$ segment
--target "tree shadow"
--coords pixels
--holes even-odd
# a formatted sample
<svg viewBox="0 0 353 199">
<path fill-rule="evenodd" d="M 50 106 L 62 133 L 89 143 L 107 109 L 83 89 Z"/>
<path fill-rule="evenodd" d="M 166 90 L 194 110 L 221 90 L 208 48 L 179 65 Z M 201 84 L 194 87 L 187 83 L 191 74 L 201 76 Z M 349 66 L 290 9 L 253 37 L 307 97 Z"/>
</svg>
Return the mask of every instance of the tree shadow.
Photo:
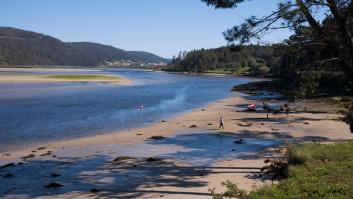
<svg viewBox="0 0 353 199">
<path fill-rule="evenodd" d="M 136 198 L 140 197 L 148 191 L 144 191 L 143 188 L 157 188 L 166 186 L 170 186 L 183 188 L 192 187 L 200 187 L 204 186 L 208 183 L 198 179 L 200 175 L 208 175 L 208 169 L 200 167 L 192 167 L 180 168 L 171 161 L 163 161 L 149 162 L 144 159 L 137 159 L 131 162 L 114 162 L 110 156 L 101 155 L 88 158 L 60 158 L 53 160 L 33 160 L 17 166 L 0 170 L 1 175 L 8 173 L 14 175 L 10 178 L 1 178 L 0 197 L 21 197 L 30 198 L 44 196 L 61 196 L 76 192 L 81 192 L 93 195 L 90 190 L 94 188 L 102 192 L 94 194 L 100 196 L 105 196 L 111 198 L 122 198 L 121 196 L 129 198 Z M 55 188 L 45 188 L 50 182 L 56 182 L 65 186 Z M 193 195 L 209 195 L 209 192 L 201 193 L 187 193 Z M 153 189 L 148 192 L 154 192 L 158 193 L 158 190 Z M 52 173 L 61 175 L 53 178 Z M 178 191 L 174 194 L 180 194 Z"/>
<path fill-rule="evenodd" d="M 266 132 L 244 131 L 236 133 L 229 132 L 211 133 L 181 134 L 162 140 L 146 141 L 146 145 L 165 147 L 169 145 L 175 145 L 184 150 L 163 153 L 151 162 L 144 158 L 133 158 L 129 160 L 113 161 L 114 157 L 107 155 L 99 155 L 88 157 L 58 157 L 47 160 L 35 158 L 16 166 L 0 169 L 1 184 L 0 189 L 0 197 L 13 197 L 30 198 L 44 196 L 50 196 L 65 197 L 65 194 L 80 193 L 93 197 L 122 198 L 140 198 L 148 194 L 155 194 L 155 196 L 166 194 L 184 194 L 192 196 L 211 196 L 207 190 L 198 192 L 183 190 L 187 188 L 204 187 L 209 184 L 203 177 L 211 174 L 244 173 L 250 179 L 266 179 L 260 167 L 236 167 L 228 166 L 222 167 L 214 166 L 215 161 L 235 158 L 246 160 L 270 157 L 274 157 L 276 153 L 267 149 L 283 145 L 283 140 L 309 141 L 307 140 L 327 141 L 327 138 L 310 136 L 296 138 L 284 132 L 278 132 L 270 133 L 274 136 L 270 140 Z M 55 188 L 45 188 L 50 182 L 56 182 L 65 186 Z M 97 193 L 89 192 L 93 188 L 101 191 Z M 176 187 L 175 191 L 167 190 L 166 187 Z M 243 139 L 240 145 L 233 141 Z M 5 178 L 5 174 L 12 174 L 12 177 Z M 60 174 L 54 177 L 50 174 Z"/>
<path fill-rule="evenodd" d="M 233 121 L 250 122 L 261 122 L 266 123 L 264 122 L 271 123 L 285 124 L 294 123 L 301 123 L 303 124 L 308 122 L 309 121 L 328 121 L 333 120 L 335 119 L 321 118 L 312 118 L 300 117 L 296 118 L 286 117 L 277 118 L 271 117 L 272 113 L 270 114 L 268 119 L 264 114 L 264 117 L 252 117 L 237 119 L 232 119 Z"/>
</svg>

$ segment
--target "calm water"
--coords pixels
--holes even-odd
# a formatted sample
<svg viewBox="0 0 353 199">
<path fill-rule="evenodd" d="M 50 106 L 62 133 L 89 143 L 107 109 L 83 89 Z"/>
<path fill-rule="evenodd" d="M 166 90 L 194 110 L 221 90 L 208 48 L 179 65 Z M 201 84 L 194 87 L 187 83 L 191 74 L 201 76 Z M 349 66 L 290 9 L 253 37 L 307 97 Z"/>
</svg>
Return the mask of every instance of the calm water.
<svg viewBox="0 0 353 199">
<path fill-rule="evenodd" d="M 81 137 L 141 126 L 166 119 L 175 115 L 206 104 L 213 101 L 233 95 L 229 90 L 235 85 L 248 82 L 250 79 L 234 77 L 211 77 L 189 76 L 156 72 L 149 72 L 138 70 L 107 70 L 99 72 L 124 76 L 136 80 L 132 86 L 121 86 L 105 84 L 91 83 L 20 84 L 8 83 L 0 84 L 0 148 L 2 152 L 32 145 L 37 143 Z M 145 107 L 143 113 L 138 109 L 142 103 Z M 98 73 L 94 71 L 84 73 Z"/>
</svg>

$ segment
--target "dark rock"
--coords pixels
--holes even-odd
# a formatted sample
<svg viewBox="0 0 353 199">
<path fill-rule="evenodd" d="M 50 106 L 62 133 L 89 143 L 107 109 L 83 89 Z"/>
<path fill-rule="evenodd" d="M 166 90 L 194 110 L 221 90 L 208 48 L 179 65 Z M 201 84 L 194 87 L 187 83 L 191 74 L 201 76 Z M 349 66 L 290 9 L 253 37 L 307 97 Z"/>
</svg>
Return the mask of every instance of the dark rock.
<svg viewBox="0 0 353 199">
<path fill-rule="evenodd" d="M 167 121 L 163 120 L 161 122 L 163 123 Z"/>
<path fill-rule="evenodd" d="M 237 150 L 235 149 L 230 150 L 233 151 L 233 152 Z"/>
<path fill-rule="evenodd" d="M 4 175 L 3 178 L 10 178 L 14 176 L 13 174 L 8 173 Z"/>
<path fill-rule="evenodd" d="M 128 156 L 119 156 L 121 157 L 117 157 L 112 161 L 116 162 L 126 160 L 136 159 L 135 158 Z"/>
<path fill-rule="evenodd" d="M 36 156 L 34 154 L 30 154 L 21 158 L 23 159 L 27 159 L 34 158 Z"/>
<path fill-rule="evenodd" d="M 42 150 L 46 149 L 46 147 L 40 147 L 36 150 Z"/>
<path fill-rule="evenodd" d="M 214 124 L 211 123 L 206 124 L 209 125 L 209 126 Z"/>
<path fill-rule="evenodd" d="M 243 139 L 240 139 L 233 142 L 236 144 L 241 144 L 245 141 Z"/>
<path fill-rule="evenodd" d="M 57 173 L 52 173 L 51 176 L 54 177 L 60 177 L 62 175 Z"/>
<path fill-rule="evenodd" d="M 101 190 L 96 188 L 93 188 L 89 191 L 92 193 L 96 193 L 101 192 Z"/>
<path fill-rule="evenodd" d="M 202 111 L 205 111 L 205 109 L 202 109 Z"/>
<path fill-rule="evenodd" d="M 143 135 L 141 133 L 137 133 L 139 134 L 135 134 L 138 136 Z"/>
<path fill-rule="evenodd" d="M 159 135 L 155 136 L 151 136 L 149 139 L 155 140 L 159 140 L 167 138 L 166 137 Z"/>
<path fill-rule="evenodd" d="M 14 163 L 10 163 L 0 166 L 0 169 L 4 169 L 3 168 L 16 166 L 16 164 Z"/>
<path fill-rule="evenodd" d="M 199 126 L 195 125 L 192 125 L 188 128 L 197 128 Z"/>
<path fill-rule="evenodd" d="M 146 159 L 146 161 L 151 162 L 161 161 L 161 159 L 152 157 L 150 157 Z"/>
<path fill-rule="evenodd" d="M 50 184 L 43 186 L 46 188 L 58 188 L 63 186 L 65 186 L 61 184 L 56 182 L 51 182 L 53 183 L 48 183 Z"/>
<path fill-rule="evenodd" d="M 49 152 L 39 155 L 42 156 L 46 156 L 51 155 L 52 152 L 51 151 L 47 151 Z"/>
</svg>

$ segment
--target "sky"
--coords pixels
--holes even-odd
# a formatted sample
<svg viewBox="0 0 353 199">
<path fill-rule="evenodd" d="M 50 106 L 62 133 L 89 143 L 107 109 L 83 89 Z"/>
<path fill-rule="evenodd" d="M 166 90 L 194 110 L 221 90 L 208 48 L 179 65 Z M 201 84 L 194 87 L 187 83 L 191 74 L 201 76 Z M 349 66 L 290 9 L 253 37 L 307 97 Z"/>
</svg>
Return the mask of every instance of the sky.
<svg viewBox="0 0 353 199">
<path fill-rule="evenodd" d="M 276 8 L 278 0 L 254 0 L 240 4 L 238 8 L 232 9 L 215 9 L 198 0 L 0 0 L 0 26 L 8 26 L 41 33 L 55 37 L 65 42 L 74 42 L 85 41 L 101 43 L 126 50 L 138 50 L 150 52 L 169 59 L 180 51 L 204 48 L 213 48 L 228 45 L 221 33 L 236 24 L 240 23 L 246 18 L 252 15 L 262 16 L 270 13 Z M 263 39 L 270 42 L 280 42 L 291 34 L 288 30 L 281 30 L 268 35 Z"/>
</svg>

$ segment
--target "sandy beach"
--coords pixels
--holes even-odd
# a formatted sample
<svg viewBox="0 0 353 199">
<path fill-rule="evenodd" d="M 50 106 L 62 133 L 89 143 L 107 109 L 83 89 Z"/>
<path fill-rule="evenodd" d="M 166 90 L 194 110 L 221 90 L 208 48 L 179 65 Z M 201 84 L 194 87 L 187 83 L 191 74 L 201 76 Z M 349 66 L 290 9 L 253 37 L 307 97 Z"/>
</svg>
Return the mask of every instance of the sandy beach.
<svg viewBox="0 0 353 199">
<path fill-rule="evenodd" d="M 201 164 L 193 164 L 193 161 L 175 158 L 159 158 L 166 154 L 194 150 L 205 150 L 205 148 L 189 147 L 176 144 L 162 144 L 156 147 L 149 138 L 153 136 L 174 137 L 188 135 L 210 134 L 217 136 L 228 136 L 226 139 L 250 141 L 254 139 L 267 139 L 279 141 L 304 142 L 312 141 L 323 142 L 335 142 L 347 139 L 353 139 L 347 125 L 339 120 L 341 115 L 330 113 L 310 113 L 270 114 L 268 120 L 266 113 L 260 110 L 255 112 L 246 112 L 244 107 L 251 103 L 260 104 L 260 101 L 250 100 L 246 97 L 231 97 L 213 103 L 206 107 L 202 107 L 169 120 L 160 122 L 143 128 L 130 129 L 120 132 L 66 141 L 49 143 L 24 150 L 10 151 L 0 155 L 0 165 L 10 164 L 10 166 L 0 169 L 0 176 L 11 172 L 12 178 L 4 179 L 1 191 L 4 198 L 20 197 L 71 198 L 94 198 L 98 197 L 129 198 L 210 198 L 209 188 L 214 188 L 218 191 L 222 191 L 221 182 L 230 180 L 238 184 L 239 188 L 249 190 L 267 183 L 271 183 L 268 177 L 264 176 L 260 170 L 266 158 L 273 158 L 281 156 L 282 145 L 275 147 L 265 147 L 259 151 L 233 156 L 225 154 L 219 154 L 220 159 L 212 160 L 210 164 L 203 162 L 203 157 L 197 157 L 195 161 L 200 160 Z M 218 129 L 218 120 L 221 115 L 225 118 L 225 129 Z M 51 188 L 42 187 L 53 182 L 58 182 L 63 187 Z M 27 194 L 17 195 L 26 191 L 25 182 L 33 185 Z M 239 145 L 234 143 L 234 147 L 227 148 L 226 151 L 237 151 Z M 22 178 L 20 185 L 10 185 L 17 178 Z M 60 173 L 58 177 L 50 177 L 56 172 Z M 284 103 L 279 100 L 272 103 Z M 48 164 L 55 164 L 46 168 Z"/>
<path fill-rule="evenodd" d="M 68 82 L 87 83 L 105 83 L 123 85 L 131 85 L 133 82 L 133 80 L 124 77 L 112 76 L 105 75 L 100 73 L 96 74 L 94 73 L 101 72 L 100 70 L 92 69 L 59 69 L 29 68 L 25 68 L 21 69 L 17 68 L 0 68 L 0 83 L 64 83 Z M 76 75 L 77 78 L 70 77 L 70 75 Z M 78 76 L 81 75 L 82 77 Z"/>
</svg>

